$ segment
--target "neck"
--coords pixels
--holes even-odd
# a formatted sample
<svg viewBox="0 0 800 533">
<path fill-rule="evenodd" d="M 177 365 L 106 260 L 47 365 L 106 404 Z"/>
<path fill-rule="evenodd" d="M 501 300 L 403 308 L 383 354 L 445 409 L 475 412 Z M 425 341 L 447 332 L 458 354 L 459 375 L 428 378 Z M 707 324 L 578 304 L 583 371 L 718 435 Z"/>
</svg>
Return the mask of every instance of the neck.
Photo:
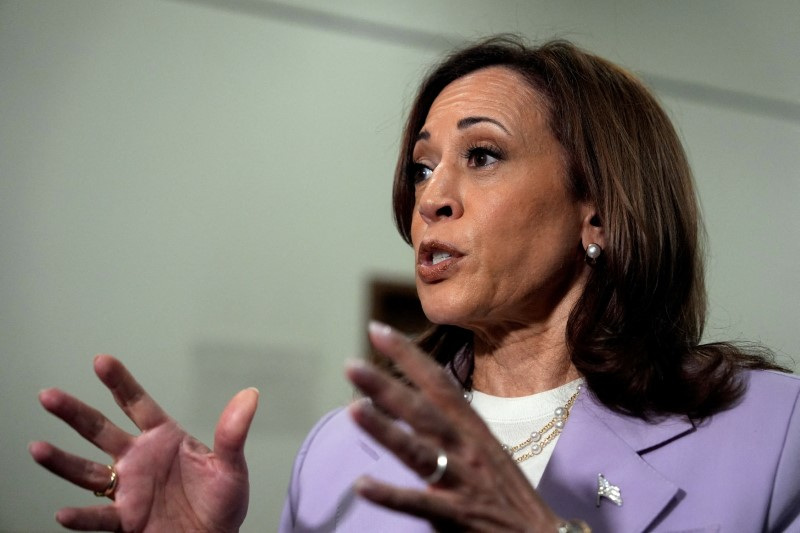
<svg viewBox="0 0 800 533">
<path fill-rule="evenodd" d="M 525 396 L 553 389 L 580 377 L 570 358 L 566 344 L 564 327 L 539 328 L 530 327 L 507 332 L 502 335 L 483 335 L 476 332 L 474 342 L 475 364 L 472 379 L 473 388 L 482 392 L 496 396 L 507 397 Z"/>
<path fill-rule="evenodd" d="M 473 332 L 474 366 L 472 378 L 472 387 L 487 394 L 504 397 L 526 396 L 556 388 L 582 376 L 572 363 L 566 339 L 566 331 L 570 313 L 583 290 L 588 267 L 584 267 L 579 280 L 574 283 L 550 305 L 536 312 L 533 303 L 518 313 L 510 313 L 498 320 L 474 324 L 466 327 Z"/>
</svg>

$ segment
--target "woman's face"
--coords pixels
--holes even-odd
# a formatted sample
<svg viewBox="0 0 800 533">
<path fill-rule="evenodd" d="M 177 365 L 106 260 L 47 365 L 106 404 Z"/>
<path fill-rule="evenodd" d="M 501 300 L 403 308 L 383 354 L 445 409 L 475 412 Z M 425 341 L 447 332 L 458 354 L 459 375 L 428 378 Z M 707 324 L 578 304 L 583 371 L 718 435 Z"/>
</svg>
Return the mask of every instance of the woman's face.
<svg viewBox="0 0 800 533">
<path fill-rule="evenodd" d="M 564 151 L 547 126 L 547 113 L 538 95 L 516 71 L 502 67 L 491 67 L 473 72 L 447 85 L 434 101 L 412 152 L 416 168 L 415 208 L 410 229 L 416 257 L 416 284 L 423 307 L 431 322 L 453 324 L 477 331 L 547 322 L 562 308 L 567 314 L 582 285 L 586 266 L 583 261 L 582 230 L 591 216 L 591 206 L 573 199 L 567 189 Z"/>
</svg>

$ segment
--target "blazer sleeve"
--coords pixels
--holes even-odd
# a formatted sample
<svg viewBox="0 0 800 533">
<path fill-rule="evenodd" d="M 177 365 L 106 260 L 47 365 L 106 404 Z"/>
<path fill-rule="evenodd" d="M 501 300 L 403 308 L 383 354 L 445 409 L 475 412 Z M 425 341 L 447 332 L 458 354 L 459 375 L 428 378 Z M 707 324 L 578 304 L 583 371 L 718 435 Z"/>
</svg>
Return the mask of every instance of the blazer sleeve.
<svg viewBox="0 0 800 533">
<path fill-rule="evenodd" d="M 301 489 L 300 476 L 307 453 L 321 429 L 342 409 L 338 409 L 329 413 L 319 420 L 311 430 L 301 446 L 296 456 L 293 467 L 290 481 L 280 520 L 278 533 L 291 533 L 295 531 L 297 522 L 297 513 Z"/>
<path fill-rule="evenodd" d="M 800 389 L 794 398 L 794 404 L 785 435 L 784 443 L 779 460 L 771 497 L 768 518 L 767 531 L 800 533 Z"/>
</svg>

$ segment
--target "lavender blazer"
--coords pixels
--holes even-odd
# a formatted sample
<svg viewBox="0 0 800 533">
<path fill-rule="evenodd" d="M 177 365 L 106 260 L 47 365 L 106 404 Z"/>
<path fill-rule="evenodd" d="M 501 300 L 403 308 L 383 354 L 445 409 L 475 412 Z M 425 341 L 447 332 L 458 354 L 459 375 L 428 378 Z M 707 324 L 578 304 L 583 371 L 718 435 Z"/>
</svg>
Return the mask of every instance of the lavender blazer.
<svg viewBox="0 0 800 533">
<path fill-rule="evenodd" d="M 696 425 L 684 417 L 672 416 L 653 424 L 610 411 L 588 393 L 580 394 L 537 490 L 562 518 L 583 518 L 595 532 L 800 532 L 800 377 L 755 370 L 744 375 L 748 385 L 744 398 L 734 407 Z M 403 487 L 423 487 L 421 480 L 388 452 L 357 428 L 344 409 L 327 414 L 312 430 L 297 456 L 280 526 L 280 532 L 420 532 L 432 530 L 425 521 L 380 508 L 354 495 L 351 487 L 356 478 L 365 474 Z M 619 507 L 604 497 L 597 506 L 597 480 L 599 472 L 620 489 L 623 502 Z"/>
</svg>

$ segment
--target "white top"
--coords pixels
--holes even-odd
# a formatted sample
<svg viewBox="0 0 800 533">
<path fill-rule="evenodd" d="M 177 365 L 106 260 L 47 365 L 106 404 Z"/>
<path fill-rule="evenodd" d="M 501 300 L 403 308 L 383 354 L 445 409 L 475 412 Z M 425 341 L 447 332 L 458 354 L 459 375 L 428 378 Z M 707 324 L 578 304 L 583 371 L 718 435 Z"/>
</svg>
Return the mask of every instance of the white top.
<svg viewBox="0 0 800 533">
<path fill-rule="evenodd" d="M 577 379 L 555 389 L 523 397 L 497 397 L 474 390 L 471 405 L 486 423 L 495 437 L 503 444 L 512 447 L 528 439 L 533 431 L 538 431 L 554 418 L 556 408 L 564 406 L 584 380 Z M 518 464 L 534 487 L 538 484 L 557 443 L 558 436 L 546 445 L 538 455 L 534 455 Z M 529 446 L 513 454 L 517 457 L 531 451 Z M 565 423 L 569 424 L 568 418 Z"/>
</svg>

